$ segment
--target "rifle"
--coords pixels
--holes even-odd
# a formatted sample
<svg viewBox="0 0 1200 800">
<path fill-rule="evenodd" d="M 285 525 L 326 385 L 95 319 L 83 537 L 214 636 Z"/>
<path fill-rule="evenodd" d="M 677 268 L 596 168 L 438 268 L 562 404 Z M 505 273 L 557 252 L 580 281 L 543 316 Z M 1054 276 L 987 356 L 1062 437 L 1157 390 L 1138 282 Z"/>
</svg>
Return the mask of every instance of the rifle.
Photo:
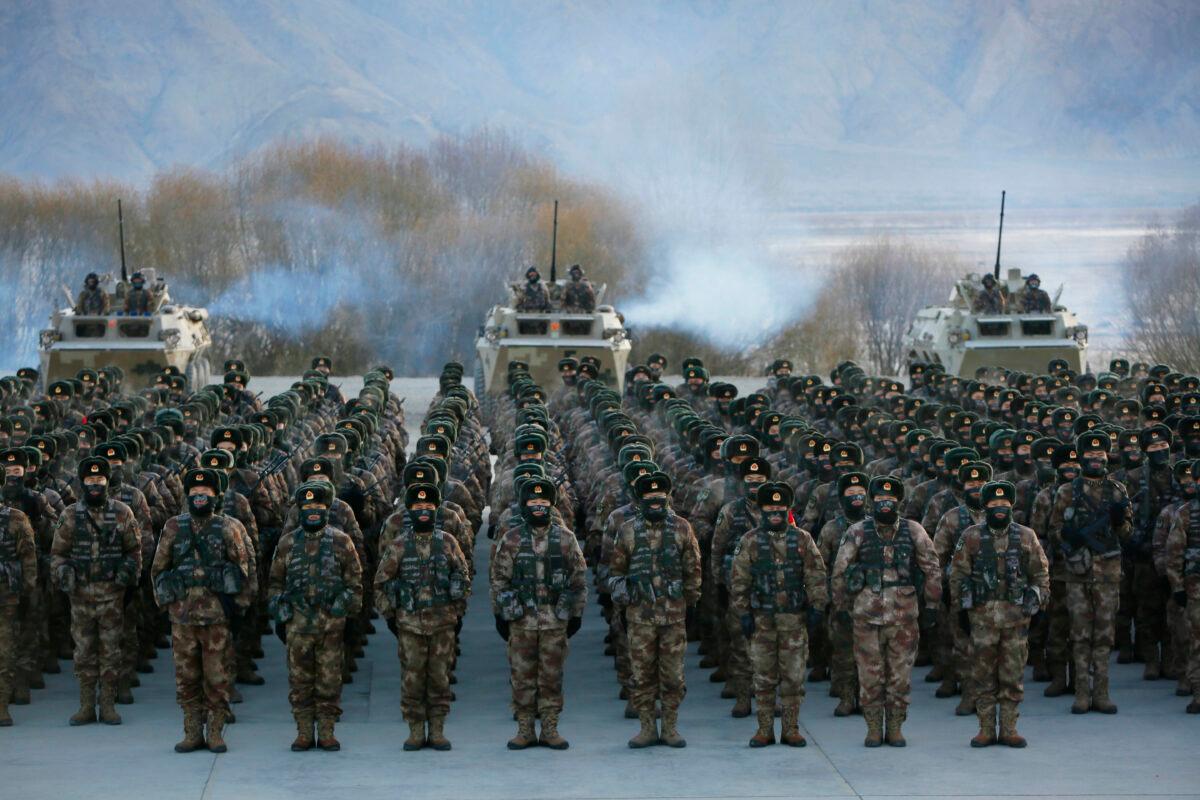
<svg viewBox="0 0 1200 800">
<path fill-rule="evenodd" d="M 1001 270 L 1000 260 L 1005 202 L 1006 191 L 1002 190 L 1002 200 L 1000 216 L 999 230 L 996 259 L 994 269 L 994 277 L 998 282 L 1000 278 L 1000 268 Z"/>
<path fill-rule="evenodd" d="M 270 460 L 258 473 L 258 481 L 250 491 L 251 496 L 263 482 L 267 478 L 281 471 L 291 458 L 287 454 L 279 453 Z"/>
<path fill-rule="evenodd" d="M 558 202 L 556 199 L 554 202 L 553 220 L 552 237 L 552 253 L 550 269 L 550 283 L 553 284 L 556 282 L 556 250 L 557 228 L 558 206 Z"/>
<path fill-rule="evenodd" d="M 120 245 L 121 271 L 121 278 L 123 283 L 128 283 L 124 241 L 122 203 L 119 197 L 118 202 L 119 243 Z"/>
</svg>

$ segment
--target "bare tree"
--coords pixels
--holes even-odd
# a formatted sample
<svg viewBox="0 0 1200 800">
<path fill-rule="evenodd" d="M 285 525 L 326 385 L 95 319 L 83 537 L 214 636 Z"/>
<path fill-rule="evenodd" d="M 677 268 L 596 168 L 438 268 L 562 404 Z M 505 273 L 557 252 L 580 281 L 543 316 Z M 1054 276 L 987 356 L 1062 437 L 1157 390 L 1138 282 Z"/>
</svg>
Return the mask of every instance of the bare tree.
<svg viewBox="0 0 1200 800">
<path fill-rule="evenodd" d="M 823 291 L 824 301 L 842 310 L 833 320 L 857 330 L 861 353 L 868 368 L 880 374 L 897 375 L 902 367 L 902 337 L 919 309 L 944 298 L 952 280 L 967 270 L 955 254 L 921 245 L 907 240 L 884 237 L 847 247 L 837 257 L 834 276 Z"/>
<path fill-rule="evenodd" d="M 1200 203 L 1184 209 L 1169 225 L 1154 224 L 1127 252 L 1124 278 L 1125 292 L 1132 322 L 1126 338 L 1130 349 L 1151 361 L 1169 364 L 1176 369 L 1194 374 L 1200 370 Z"/>
</svg>

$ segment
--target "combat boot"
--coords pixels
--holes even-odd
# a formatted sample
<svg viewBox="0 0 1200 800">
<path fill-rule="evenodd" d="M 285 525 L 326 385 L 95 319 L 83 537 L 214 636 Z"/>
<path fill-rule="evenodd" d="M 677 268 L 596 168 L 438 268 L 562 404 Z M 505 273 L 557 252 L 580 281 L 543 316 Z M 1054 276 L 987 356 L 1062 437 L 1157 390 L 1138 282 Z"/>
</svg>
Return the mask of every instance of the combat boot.
<svg viewBox="0 0 1200 800">
<path fill-rule="evenodd" d="M 310 750 L 314 745 L 313 727 L 314 725 L 314 715 L 310 713 L 300 713 L 294 715 L 297 731 L 297 735 L 291 745 L 292 752 L 302 752 Z"/>
<path fill-rule="evenodd" d="M 40 668 L 36 668 L 28 673 L 27 674 L 27 681 L 30 689 L 41 690 L 45 688 L 45 683 Z"/>
<path fill-rule="evenodd" d="M 55 654 L 48 649 L 43 655 L 41 671 L 47 674 L 61 674 L 61 668 Z"/>
<path fill-rule="evenodd" d="M 1106 664 L 1100 664 L 1094 677 L 1091 699 L 1091 710 L 1106 714 L 1116 714 L 1118 710 L 1117 706 L 1109 699 L 1109 676 Z"/>
<path fill-rule="evenodd" d="M 1037 652 L 1030 657 L 1029 662 L 1033 669 L 1032 674 L 1032 680 L 1035 682 L 1048 682 L 1051 678 L 1051 674 L 1046 665 L 1044 652 Z"/>
<path fill-rule="evenodd" d="M 704 653 L 698 665 L 700 669 L 712 669 L 718 666 L 718 661 L 714 656 Z"/>
<path fill-rule="evenodd" d="M 30 687 L 28 677 L 24 670 L 15 668 L 11 692 L 11 705 L 28 705 L 31 701 Z"/>
<path fill-rule="evenodd" d="M 943 679 L 940 685 L 935 691 L 935 698 L 944 699 L 952 697 L 959 693 L 959 686 L 951 674 L 947 673 Z"/>
<path fill-rule="evenodd" d="M 9 713 L 9 689 L 8 684 L 3 675 L 0 675 L 0 727 L 9 727 L 13 725 L 13 721 Z"/>
<path fill-rule="evenodd" d="M 980 704 L 977 708 L 977 715 L 980 727 L 979 733 L 969 741 L 972 748 L 981 748 L 990 746 L 996 743 L 996 709 L 994 705 L 986 705 Z"/>
<path fill-rule="evenodd" d="M 411 752 L 421 750 L 426 745 L 425 726 L 424 721 L 416 720 L 418 721 L 409 721 L 410 734 L 403 744 L 403 750 Z"/>
<path fill-rule="evenodd" d="M 322 717 L 317 720 L 317 747 L 324 751 L 331 752 L 340 750 L 340 743 L 334 735 L 335 721 L 334 717 Z"/>
<path fill-rule="evenodd" d="M 265 684 L 265 680 L 249 665 L 244 665 L 239 668 L 235 679 L 237 683 L 256 686 Z"/>
<path fill-rule="evenodd" d="M 923 679 L 925 683 L 937 683 L 943 680 L 945 676 L 945 672 L 941 664 L 934 664 Z"/>
<path fill-rule="evenodd" d="M 1078 676 L 1075 683 L 1074 700 L 1071 709 L 1071 714 L 1086 714 L 1091 708 L 1091 695 L 1089 691 L 1087 676 Z"/>
<path fill-rule="evenodd" d="M 1157 656 L 1149 656 L 1146 661 L 1143 673 L 1143 680 L 1148 681 L 1156 681 L 1162 678 L 1162 670 Z"/>
<path fill-rule="evenodd" d="M 721 699 L 736 699 L 737 694 L 732 681 L 728 681 L 722 688 L 720 694 Z"/>
<path fill-rule="evenodd" d="M 956 716 L 969 716 L 975 713 L 976 709 L 976 700 L 974 695 L 974 691 L 969 689 L 964 682 L 962 690 L 962 695 L 955 711 Z"/>
<path fill-rule="evenodd" d="M 819 683 L 829 680 L 829 669 L 825 666 L 816 666 L 811 669 L 807 680 L 811 683 Z"/>
<path fill-rule="evenodd" d="M 654 745 L 659 742 L 659 736 L 653 712 L 643 712 L 639 714 L 639 719 L 641 727 L 639 733 L 628 741 L 628 746 L 633 749 L 640 749 Z"/>
<path fill-rule="evenodd" d="M 1187 714 L 1200 714 L 1200 692 L 1194 695 L 1192 702 L 1189 703 L 1185 710 Z"/>
<path fill-rule="evenodd" d="M 722 667 L 718 666 L 718 668 L 711 673 L 709 677 L 709 682 L 714 683 L 722 683 L 726 681 L 727 677 L 725 669 Z"/>
<path fill-rule="evenodd" d="M 69 720 L 70 726 L 78 726 L 96 722 L 96 680 L 80 680 L 80 708 Z"/>
<path fill-rule="evenodd" d="M 838 704 L 834 711 L 834 717 L 846 717 L 854 714 L 856 709 L 855 699 L 853 693 L 849 692 L 845 692 L 841 696 Z"/>
<path fill-rule="evenodd" d="M 1185 677 L 1178 680 L 1175 691 L 1175 695 L 1179 697 L 1188 697 L 1192 695 L 1192 693 L 1189 681 Z"/>
<path fill-rule="evenodd" d="M 731 710 L 731 716 L 735 718 L 744 718 L 749 716 L 751 712 L 751 693 L 749 687 L 742 683 L 735 689 L 736 700 L 735 704 Z"/>
<path fill-rule="evenodd" d="M 118 704 L 127 705 L 134 703 L 134 699 L 130 680 L 126 677 L 123 677 L 118 680 L 115 698 Z"/>
<path fill-rule="evenodd" d="M 1117 663 L 1122 665 L 1126 664 L 1133 663 L 1134 659 L 1134 652 L 1132 643 L 1122 643 L 1119 647 L 1117 659 Z"/>
<path fill-rule="evenodd" d="M 1000 708 L 1000 732 L 999 741 L 1003 744 L 1013 748 L 1023 748 L 1027 746 L 1027 740 L 1017 732 L 1017 720 L 1019 716 L 1016 703 L 1001 703 Z"/>
<path fill-rule="evenodd" d="M 805 747 L 807 742 L 804 736 L 800 733 L 798 721 L 800 708 L 798 704 L 784 704 L 780 741 L 785 744 L 792 747 Z"/>
<path fill-rule="evenodd" d="M 565 750 L 569 748 L 569 742 L 559 734 L 557 729 L 558 717 L 557 712 L 547 712 L 542 718 L 540 736 L 538 741 L 541 745 L 554 750 Z"/>
<path fill-rule="evenodd" d="M 201 709 L 193 708 L 186 708 L 184 712 L 183 726 L 184 730 L 184 738 L 173 747 L 176 753 L 188 753 L 205 748 L 206 744 L 204 739 Z"/>
<path fill-rule="evenodd" d="M 638 719 L 639 715 L 632 703 L 632 701 L 627 699 L 624 711 L 624 717 L 627 719 Z"/>
<path fill-rule="evenodd" d="M 114 704 L 116 700 L 117 690 L 115 682 L 101 682 L 98 705 L 98 715 L 101 722 L 110 725 L 118 725 L 122 723 L 122 718 L 116 710 Z"/>
<path fill-rule="evenodd" d="M 1059 697 L 1066 693 L 1067 689 L 1066 665 L 1056 665 L 1050 668 L 1050 674 L 1051 678 L 1050 683 L 1044 690 L 1043 695 L 1046 697 Z"/>
<path fill-rule="evenodd" d="M 661 743 L 669 747 L 676 748 L 681 748 L 686 747 L 686 740 L 677 732 L 677 722 L 678 712 L 677 708 L 668 708 L 664 705 L 662 712 L 662 722 L 660 739 Z"/>
<path fill-rule="evenodd" d="M 444 717 L 431 717 L 428 722 L 428 731 L 427 744 L 433 749 L 439 751 L 449 751 L 452 747 L 452 743 L 444 736 Z"/>
<path fill-rule="evenodd" d="M 217 710 L 210 713 L 207 725 L 206 737 L 209 750 L 214 753 L 223 753 L 227 752 L 227 746 L 223 738 L 223 731 L 227 716 L 227 712 L 223 710 Z"/>
<path fill-rule="evenodd" d="M 867 735 L 864 741 L 864 746 L 870 748 L 876 748 L 881 746 L 883 739 L 883 721 L 884 713 L 881 707 L 874 708 L 864 708 L 863 713 L 867 726 Z"/>
<path fill-rule="evenodd" d="M 888 709 L 885 740 L 888 745 L 894 747 L 905 747 L 907 743 L 902 733 L 902 726 L 906 718 L 906 710 L 900 709 Z"/>
<path fill-rule="evenodd" d="M 749 741 L 749 746 L 753 748 L 759 748 L 775 744 L 773 708 L 764 707 L 760 704 L 757 712 L 758 728 L 756 732 Z"/>
<path fill-rule="evenodd" d="M 519 716 L 517 720 L 518 724 L 517 732 L 515 736 L 506 743 L 509 750 L 523 750 L 532 746 L 537 743 L 537 739 L 534 733 L 534 720 L 532 716 Z"/>
</svg>

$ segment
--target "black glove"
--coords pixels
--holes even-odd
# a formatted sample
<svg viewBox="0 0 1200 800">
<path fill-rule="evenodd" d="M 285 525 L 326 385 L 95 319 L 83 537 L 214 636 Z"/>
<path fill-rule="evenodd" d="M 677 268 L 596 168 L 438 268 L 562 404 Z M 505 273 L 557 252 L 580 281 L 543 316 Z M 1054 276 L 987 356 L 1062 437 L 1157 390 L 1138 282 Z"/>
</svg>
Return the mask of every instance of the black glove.
<svg viewBox="0 0 1200 800">
<path fill-rule="evenodd" d="M 745 614 L 740 617 L 740 625 L 744 636 L 748 639 L 752 636 L 755 630 L 755 622 L 752 614 Z"/>
<path fill-rule="evenodd" d="M 495 628 L 503 640 L 507 642 L 509 640 L 510 632 L 510 625 L 509 621 L 503 619 L 499 615 L 495 615 Z"/>
<path fill-rule="evenodd" d="M 727 589 L 723 584 L 718 587 L 718 602 L 720 607 L 725 608 L 729 606 L 729 594 Z"/>
<path fill-rule="evenodd" d="M 460 615 L 457 619 L 455 627 L 455 635 L 457 636 L 461 633 L 463 626 L 463 619 Z"/>
<path fill-rule="evenodd" d="M 967 636 L 971 636 L 972 629 L 968 609 L 961 609 L 958 613 L 958 624 L 960 628 Z"/>
<path fill-rule="evenodd" d="M 918 623 L 921 630 L 930 630 L 937 626 L 938 613 L 937 609 L 933 607 L 925 607 L 920 610 Z"/>
<path fill-rule="evenodd" d="M 695 625 L 696 610 L 694 606 L 687 606 L 685 612 L 685 625 L 689 630 Z"/>
<path fill-rule="evenodd" d="M 576 617 L 574 616 L 569 618 L 566 629 L 567 639 L 571 638 L 580 630 L 582 623 L 581 617 Z"/>
<path fill-rule="evenodd" d="M 283 622 L 276 622 L 274 626 L 274 631 L 279 640 L 286 645 L 287 637 L 287 625 Z"/>
<path fill-rule="evenodd" d="M 398 638 L 398 626 L 395 617 L 387 617 L 386 623 L 387 627 L 392 634 Z"/>
<path fill-rule="evenodd" d="M 487 530 L 487 538 L 494 541 L 496 533 L 496 527 L 495 522 L 490 520 Z"/>
<path fill-rule="evenodd" d="M 18 601 L 17 614 L 17 618 L 24 621 L 28 616 L 32 599 L 30 594 L 26 592 L 22 592 L 19 596 Z"/>
<path fill-rule="evenodd" d="M 1109 509 L 1110 523 L 1115 526 L 1119 526 L 1124 522 L 1126 510 L 1128 506 L 1127 502 L 1111 503 Z"/>
<path fill-rule="evenodd" d="M 824 613 L 822 609 L 815 607 L 809 607 L 807 610 L 807 622 L 809 627 L 815 630 L 819 630 L 824 620 Z"/>
<path fill-rule="evenodd" d="M 1188 598 L 1185 590 L 1181 590 L 1174 592 L 1173 597 L 1175 603 L 1178 607 L 1183 608 L 1187 607 Z"/>
<path fill-rule="evenodd" d="M 132 604 L 136 597 L 137 591 L 137 585 L 133 586 L 129 586 L 124 589 L 123 598 L 123 607 L 127 608 Z"/>
<path fill-rule="evenodd" d="M 606 593 L 598 593 L 598 603 L 602 609 L 611 610 L 613 606 L 613 602 L 610 594 Z"/>
<path fill-rule="evenodd" d="M 1039 610 L 1037 613 L 1033 614 L 1030 620 L 1030 628 L 1033 629 L 1038 627 L 1041 623 L 1043 619 L 1043 612 Z"/>
</svg>

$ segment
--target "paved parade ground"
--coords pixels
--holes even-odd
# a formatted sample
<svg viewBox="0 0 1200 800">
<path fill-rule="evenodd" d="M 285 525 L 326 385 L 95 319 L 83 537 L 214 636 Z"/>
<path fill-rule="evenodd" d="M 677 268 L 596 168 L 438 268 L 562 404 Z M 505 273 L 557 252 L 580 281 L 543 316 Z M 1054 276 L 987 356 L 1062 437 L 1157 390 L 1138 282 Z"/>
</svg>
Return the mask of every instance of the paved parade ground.
<svg viewBox="0 0 1200 800">
<path fill-rule="evenodd" d="M 234 707 L 239 721 L 227 729 L 228 754 L 175 754 L 171 748 L 182 732 L 169 651 L 160 651 L 132 706 L 119 706 L 124 725 L 69 727 L 66 720 L 77 706 L 76 684 L 67 661 L 28 706 L 13 706 L 16 727 L 0 730 L 0 797 L 16 800 L 88 798 L 391 798 L 470 799 L 564 798 L 1079 797 L 1200 797 L 1200 718 L 1183 714 L 1187 699 L 1174 697 L 1174 681 L 1142 682 L 1140 664 L 1113 667 L 1113 700 L 1121 706 L 1118 716 L 1070 715 L 1071 696 L 1043 699 L 1042 684 L 1030 684 L 1020 723 L 1030 748 L 972 750 L 967 742 L 977 729 L 975 717 L 954 717 L 955 699 L 937 700 L 917 669 L 905 749 L 864 750 L 862 717 L 835 719 L 827 683 L 810 685 L 800 722 L 810 746 L 801 750 L 778 746 L 752 751 L 745 745 L 755 729 L 754 717 L 737 720 L 697 664 L 694 643 L 687 656 L 689 693 L 681 709 L 680 727 L 688 748 L 630 751 L 624 743 L 637 729 L 637 721 L 625 720 L 611 659 L 602 656 L 605 626 L 593 602 L 566 665 L 566 704 L 560 730 L 572 742 L 569 751 L 506 751 L 505 743 L 515 730 L 508 708 L 507 666 L 503 644 L 493 627 L 486 586 L 488 540 L 481 535 L 475 556 L 479 574 L 463 629 L 456 702 L 446 724 L 453 751 L 402 753 L 401 743 L 408 732 L 399 715 L 400 671 L 395 639 L 379 621 L 352 685 L 345 686 L 343 718 L 337 729 L 342 752 L 289 752 L 294 730 L 289 710 L 283 648 L 274 636 L 263 638 L 267 656 L 258 664 L 267 682 L 263 687 L 240 687 L 246 701 Z M 408 423 L 418 421 L 436 384 L 432 381 L 397 381 L 397 393 L 407 397 Z M 268 378 L 251 385 L 253 390 L 279 391 Z"/>
</svg>

